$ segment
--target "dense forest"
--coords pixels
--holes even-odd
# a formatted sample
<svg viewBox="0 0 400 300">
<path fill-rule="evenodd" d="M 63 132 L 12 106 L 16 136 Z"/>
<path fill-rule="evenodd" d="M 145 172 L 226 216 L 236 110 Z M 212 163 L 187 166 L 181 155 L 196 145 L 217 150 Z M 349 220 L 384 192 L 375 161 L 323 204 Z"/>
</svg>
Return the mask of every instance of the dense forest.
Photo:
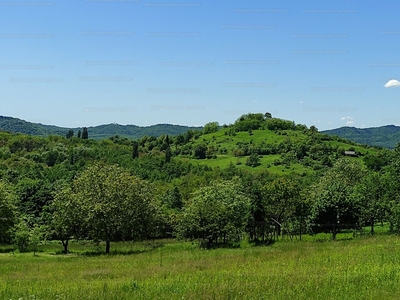
<svg viewBox="0 0 400 300">
<path fill-rule="evenodd" d="M 0 131 L 0 244 L 13 244 L 20 251 L 35 250 L 44 240 L 59 240 L 68 253 L 68 244 L 71 239 L 101 241 L 106 243 L 106 253 L 110 251 L 112 242 L 174 237 L 186 240 L 198 241 L 200 246 L 210 248 L 220 245 L 235 246 L 243 239 L 268 244 L 284 235 L 292 237 L 307 233 L 330 232 L 334 240 L 338 232 L 350 229 L 356 231 L 368 225 L 373 235 L 376 223 L 387 222 L 393 232 L 400 232 L 400 146 L 392 150 L 363 146 L 338 137 L 319 133 L 317 128 L 272 117 L 269 113 L 250 113 L 242 116 L 232 124 L 220 126 L 217 122 L 206 123 L 202 130 L 189 130 L 177 135 L 145 136 L 138 139 L 114 136 L 101 140 L 92 140 L 90 129 L 78 136 L 65 131 L 64 136 L 37 137 Z"/>
</svg>

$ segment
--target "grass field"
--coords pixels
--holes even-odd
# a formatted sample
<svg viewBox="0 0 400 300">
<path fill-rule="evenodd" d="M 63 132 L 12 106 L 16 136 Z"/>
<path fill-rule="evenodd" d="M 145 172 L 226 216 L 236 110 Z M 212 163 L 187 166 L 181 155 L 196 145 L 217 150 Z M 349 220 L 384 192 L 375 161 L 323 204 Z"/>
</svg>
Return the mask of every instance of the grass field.
<svg viewBox="0 0 400 300">
<path fill-rule="evenodd" d="M 62 248 L 55 244 L 44 246 L 43 251 L 34 256 L 33 253 L 0 253 L 0 299 L 212 299 L 398 299 L 400 294 L 400 238 L 396 236 L 382 235 L 352 239 L 350 234 L 339 236 L 340 240 L 333 242 L 326 238 L 310 237 L 304 241 L 280 241 L 266 247 L 257 247 L 244 243 L 241 248 L 206 250 L 199 249 L 196 244 L 176 242 L 172 240 L 140 243 L 112 243 L 113 254 L 107 256 L 102 254 L 103 249 L 96 246 L 77 243 L 71 245 L 72 254 L 64 255 L 55 253 Z"/>
</svg>

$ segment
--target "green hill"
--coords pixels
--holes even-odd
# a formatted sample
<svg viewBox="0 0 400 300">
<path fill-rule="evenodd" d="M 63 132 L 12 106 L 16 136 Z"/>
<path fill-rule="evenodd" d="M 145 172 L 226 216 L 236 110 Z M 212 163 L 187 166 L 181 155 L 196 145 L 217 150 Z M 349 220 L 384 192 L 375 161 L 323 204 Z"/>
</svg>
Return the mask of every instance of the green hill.
<svg viewBox="0 0 400 300">
<path fill-rule="evenodd" d="M 343 127 L 335 129 L 323 131 L 321 132 L 330 135 L 336 135 L 343 138 L 362 144 L 373 146 L 377 146 L 392 149 L 400 142 L 400 127 L 393 125 L 388 125 L 386 126 L 367 128 Z"/>
<path fill-rule="evenodd" d="M 198 137 L 176 150 L 178 157 L 185 158 L 193 163 L 221 169 L 235 166 L 237 168 L 250 171 L 260 172 L 264 170 L 277 174 L 295 173 L 305 174 L 324 169 L 333 165 L 336 160 L 346 155 L 347 150 L 355 151 L 354 160 L 363 161 L 365 156 L 372 157 L 378 154 L 378 149 L 361 145 L 339 137 L 318 133 L 314 127 L 308 129 L 305 125 L 297 124 L 291 121 L 274 118 L 266 118 L 261 114 L 249 114 L 243 116 L 234 123 L 211 133 L 205 134 Z"/>
<path fill-rule="evenodd" d="M 346 151 L 354 151 L 353 159 L 378 169 L 387 164 L 390 154 L 373 147 L 363 146 L 336 136 L 319 133 L 315 127 L 308 128 L 304 125 L 296 124 L 292 121 L 268 117 L 262 114 L 246 114 L 232 124 L 219 127 L 215 121 L 205 125 L 204 130 L 193 130 L 188 127 L 169 125 L 159 125 L 141 128 L 143 137 L 132 140 L 123 136 L 135 137 L 133 129 L 141 127 L 112 124 L 89 128 L 89 141 L 73 137 L 69 139 L 56 135 L 55 130 L 65 130 L 58 127 L 36 124 L 28 125 L 30 135 L 44 135 L 41 137 L 1 132 L 1 146 L 0 156 L 3 160 L 3 170 L 7 176 L 14 176 L 10 170 L 23 168 L 28 172 L 38 166 L 44 170 L 61 174 L 73 174 L 92 162 L 101 161 L 120 165 L 142 178 L 152 180 L 169 181 L 194 172 L 200 174 L 211 171 L 234 173 L 244 171 L 255 173 L 267 172 L 279 175 L 294 173 L 304 175 L 322 171 L 330 167 L 339 159 L 347 155 Z M 2 117 L 3 124 L 15 124 L 14 131 L 23 131 L 27 122 L 16 119 Z M 133 145 L 137 145 L 137 158 L 133 159 Z M 110 137 L 102 140 L 94 140 L 93 138 Z M 178 131 L 186 129 L 184 133 Z"/>
<path fill-rule="evenodd" d="M 89 137 L 93 139 L 104 139 L 116 135 L 132 139 L 137 139 L 146 135 L 149 136 L 155 136 L 168 135 L 172 136 L 184 133 L 189 129 L 196 130 L 201 130 L 203 127 L 191 127 L 178 125 L 164 124 L 160 124 L 143 127 L 132 125 L 107 124 L 98 126 L 88 127 Z M 7 131 L 13 133 L 22 133 L 37 136 L 43 136 L 56 135 L 65 136 L 69 130 L 73 130 L 76 136 L 81 128 L 68 128 L 29 122 L 16 118 L 0 116 L 0 130 Z"/>
</svg>

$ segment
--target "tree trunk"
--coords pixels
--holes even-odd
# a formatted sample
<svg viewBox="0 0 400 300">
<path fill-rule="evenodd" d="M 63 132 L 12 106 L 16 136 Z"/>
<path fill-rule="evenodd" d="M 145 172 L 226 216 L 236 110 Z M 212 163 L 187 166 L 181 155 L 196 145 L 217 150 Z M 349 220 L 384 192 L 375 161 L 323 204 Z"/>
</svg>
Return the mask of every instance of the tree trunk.
<svg viewBox="0 0 400 300">
<path fill-rule="evenodd" d="M 374 218 L 371 218 L 371 235 L 374 235 Z"/>
<path fill-rule="evenodd" d="M 332 237 L 333 240 L 337 240 L 336 239 L 337 230 L 335 224 L 333 224 Z"/>
<path fill-rule="evenodd" d="M 106 241 L 106 251 L 105 249 L 107 255 L 108 254 L 110 253 L 110 241 Z"/>
<path fill-rule="evenodd" d="M 69 240 L 62 240 L 62 244 L 64 249 L 64 254 L 67 254 L 69 252 L 68 249 L 68 244 Z"/>
<path fill-rule="evenodd" d="M 302 241 L 302 224 L 300 220 L 300 229 L 299 227 L 300 231 L 299 229 L 300 237 L 300 241 Z"/>
</svg>

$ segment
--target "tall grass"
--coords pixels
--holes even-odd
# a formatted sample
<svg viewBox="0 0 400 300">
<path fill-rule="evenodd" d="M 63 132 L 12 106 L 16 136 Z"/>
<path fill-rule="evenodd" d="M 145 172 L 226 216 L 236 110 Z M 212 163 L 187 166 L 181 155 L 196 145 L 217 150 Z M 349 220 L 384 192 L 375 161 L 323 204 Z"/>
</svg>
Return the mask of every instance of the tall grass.
<svg viewBox="0 0 400 300">
<path fill-rule="evenodd" d="M 98 253 L 96 246 L 73 244 L 71 249 L 75 252 L 68 255 L 55 254 L 54 245 L 47 248 L 36 256 L 31 253 L 19 254 L 6 253 L 0 254 L 0 299 L 253 299 L 398 299 L 400 292 L 400 238 L 396 236 L 383 235 L 368 238 L 346 239 L 339 241 L 281 241 L 266 247 L 252 247 L 248 245 L 235 249 L 200 250 L 196 244 L 164 241 L 162 246 L 158 243 L 140 243 L 136 244 L 122 243 L 113 245 L 114 253 L 109 256 Z"/>
</svg>

